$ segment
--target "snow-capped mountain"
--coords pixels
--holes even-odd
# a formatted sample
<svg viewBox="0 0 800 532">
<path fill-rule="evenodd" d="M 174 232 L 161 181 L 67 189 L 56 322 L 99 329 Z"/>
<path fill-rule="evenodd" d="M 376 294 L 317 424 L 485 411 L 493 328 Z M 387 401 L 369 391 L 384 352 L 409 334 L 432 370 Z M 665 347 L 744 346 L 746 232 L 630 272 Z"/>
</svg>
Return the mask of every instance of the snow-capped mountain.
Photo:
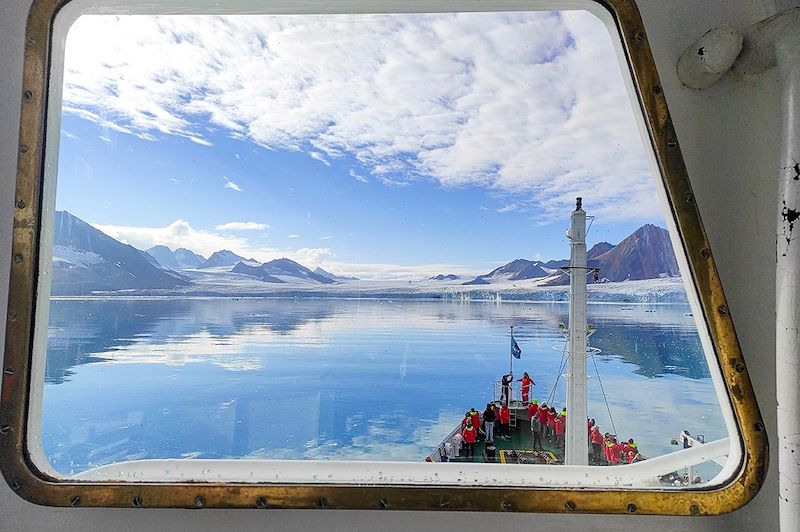
<svg viewBox="0 0 800 532">
<path fill-rule="evenodd" d="M 54 236 L 52 293 L 56 295 L 71 294 L 83 294 L 95 291 L 108 291 L 130 289 L 158 289 L 179 288 L 189 284 L 185 279 L 157 267 L 152 264 L 145 253 L 129 245 L 119 242 L 66 211 L 57 211 L 55 215 Z"/>
<path fill-rule="evenodd" d="M 549 276 L 552 272 L 551 268 L 546 269 L 546 264 L 540 261 L 531 261 L 524 259 L 517 259 L 509 263 L 494 270 L 487 274 L 479 276 L 470 281 L 463 283 L 465 285 L 479 285 L 538 278 L 543 278 Z"/>
<path fill-rule="evenodd" d="M 186 248 L 177 248 L 173 254 L 179 269 L 190 269 L 197 268 L 207 260 L 204 257 Z"/>
<path fill-rule="evenodd" d="M 336 275 L 325 270 L 319 266 L 312 272 L 314 273 L 330 279 L 334 281 L 356 280 L 360 280 L 356 277 L 352 277 L 342 276 Z"/>
<path fill-rule="evenodd" d="M 259 264 L 253 259 L 246 259 L 228 250 L 215 251 L 205 262 L 196 267 L 201 269 L 218 267 L 233 266 L 240 262 Z"/>
<path fill-rule="evenodd" d="M 457 275 L 453 274 L 439 274 L 429 278 L 429 280 L 442 281 L 454 281 L 460 279 L 461 277 Z"/>
<path fill-rule="evenodd" d="M 336 282 L 332 279 L 316 273 L 296 262 L 286 258 L 281 258 L 270 261 L 259 266 L 253 266 L 240 262 L 233 268 L 232 272 L 245 274 L 254 276 L 266 282 L 303 282 L 321 284 L 332 284 Z"/>
<path fill-rule="evenodd" d="M 285 283 L 285 281 L 279 278 L 272 276 L 263 269 L 263 265 L 255 266 L 247 264 L 243 262 L 238 262 L 230 272 L 233 273 L 248 275 L 258 279 L 258 280 L 269 283 Z"/>
<path fill-rule="evenodd" d="M 651 224 L 639 228 L 616 246 L 606 242 L 595 244 L 587 253 L 588 267 L 599 268 L 599 279 L 606 282 L 649 279 L 679 276 L 679 271 L 669 236 L 668 231 Z M 469 285 L 484 285 L 528 279 L 542 279 L 542 284 L 552 286 L 569 284 L 569 277 L 561 268 L 569 265 L 569 259 L 552 260 L 545 263 L 518 259 L 464 284 Z M 594 280 L 590 276 L 589 283 Z"/>
<path fill-rule="evenodd" d="M 162 245 L 157 245 L 145 251 L 157 261 L 157 265 L 162 268 L 173 270 L 193 269 L 201 266 L 207 259 L 186 248 L 178 248 L 173 252 L 169 247 Z"/>
<path fill-rule="evenodd" d="M 618 244 L 609 248 L 610 244 L 604 242 L 596 245 L 587 253 L 589 267 L 599 269 L 598 279 L 602 282 L 613 282 L 649 279 L 664 277 L 675 277 L 680 275 L 668 231 L 651 224 L 641 227 Z M 552 286 L 569 284 L 569 276 L 561 270 L 547 280 L 546 284 Z M 589 276 L 589 282 L 593 282 L 593 276 Z"/>
<path fill-rule="evenodd" d="M 161 268 L 173 270 L 178 270 L 179 266 L 171 249 L 163 245 L 157 245 L 146 250 L 145 252 L 154 258 L 158 263 Z"/>
</svg>

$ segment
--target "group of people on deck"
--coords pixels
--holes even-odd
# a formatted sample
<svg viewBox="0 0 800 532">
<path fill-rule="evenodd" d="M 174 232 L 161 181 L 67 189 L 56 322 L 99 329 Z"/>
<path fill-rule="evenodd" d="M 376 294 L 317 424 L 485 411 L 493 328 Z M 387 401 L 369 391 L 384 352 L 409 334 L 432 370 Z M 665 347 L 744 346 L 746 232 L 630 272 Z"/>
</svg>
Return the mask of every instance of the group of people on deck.
<svg viewBox="0 0 800 532">
<path fill-rule="evenodd" d="M 475 444 L 480 440 L 482 434 L 486 444 L 494 444 L 494 436 L 496 431 L 498 437 L 506 439 L 510 438 L 510 412 L 506 403 L 502 403 L 498 406 L 493 403 L 488 403 L 482 415 L 474 408 L 467 412 L 461 423 L 461 432 L 466 457 L 473 457 Z"/>
<path fill-rule="evenodd" d="M 588 419 L 588 431 L 593 460 L 597 464 L 602 464 L 615 465 L 623 463 L 632 463 L 644 460 L 644 458 L 639 452 L 638 445 L 633 438 L 620 442 L 615 435 L 607 432 L 601 435 L 599 428 L 594 419 Z"/>
<path fill-rule="evenodd" d="M 557 412 L 556 407 L 548 406 L 546 402 L 539 405 L 537 398 L 528 404 L 528 413 L 530 420 L 533 444 L 533 450 L 544 450 L 542 442 L 546 440 L 561 450 L 564 446 L 564 438 L 566 426 L 566 407 Z"/>
<path fill-rule="evenodd" d="M 496 433 L 499 438 L 511 439 L 509 402 L 511 398 L 510 390 L 514 375 L 510 373 L 503 376 L 501 382 L 501 399 L 499 404 L 489 402 L 482 414 L 474 408 L 465 413 L 460 432 L 465 450 L 465 456 L 469 458 L 474 457 L 476 443 L 483 437 L 487 444 L 492 444 Z M 533 450 L 544 450 L 543 442 L 547 441 L 558 449 L 563 451 L 565 443 L 566 421 L 567 412 L 565 408 L 558 410 L 553 406 L 545 403 L 540 404 L 536 398 L 529 402 L 531 387 L 536 384 L 526 371 L 522 378 L 517 380 L 521 385 L 522 402 L 527 405 L 533 444 Z M 618 441 L 616 435 L 608 433 L 601 434 L 599 428 L 594 419 L 588 419 L 588 441 L 590 445 L 593 463 L 597 465 L 605 464 L 612 465 L 637 462 L 644 459 L 638 451 L 638 446 L 632 437 L 627 441 Z"/>
</svg>

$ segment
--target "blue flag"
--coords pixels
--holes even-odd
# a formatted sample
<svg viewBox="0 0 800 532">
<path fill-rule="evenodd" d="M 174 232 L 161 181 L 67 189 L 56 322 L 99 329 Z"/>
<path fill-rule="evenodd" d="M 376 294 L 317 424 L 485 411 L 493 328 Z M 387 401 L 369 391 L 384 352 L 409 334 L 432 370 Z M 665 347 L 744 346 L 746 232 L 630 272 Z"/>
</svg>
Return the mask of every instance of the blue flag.
<svg viewBox="0 0 800 532">
<path fill-rule="evenodd" d="M 515 358 L 520 359 L 521 357 L 521 353 L 522 353 L 521 349 L 512 335 L 512 343 L 511 350 L 512 354 Z"/>
</svg>

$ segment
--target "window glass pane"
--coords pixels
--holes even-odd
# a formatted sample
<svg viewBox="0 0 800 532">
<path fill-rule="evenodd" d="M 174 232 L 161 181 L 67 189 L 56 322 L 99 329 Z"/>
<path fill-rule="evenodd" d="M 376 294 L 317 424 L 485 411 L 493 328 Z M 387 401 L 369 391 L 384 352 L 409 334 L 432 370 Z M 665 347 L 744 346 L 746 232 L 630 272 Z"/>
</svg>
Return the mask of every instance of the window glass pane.
<svg viewBox="0 0 800 532">
<path fill-rule="evenodd" d="M 713 482 L 732 452 L 730 407 L 718 399 L 713 354 L 672 248 L 664 204 L 611 38 L 604 23 L 586 11 L 433 14 L 217 16 L 81 16 L 69 32 L 64 67 L 54 207 L 43 265 L 43 289 L 51 294 L 41 401 L 40 452 L 53 472 L 64 477 L 136 480 L 206 479 L 344 481 L 468 484 L 592 484 L 645 487 Z M 360 461 L 365 466 L 350 476 L 325 464 L 304 471 L 298 461 Z M 585 419 L 570 429 L 570 411 L 580 412 L 580 382 L 585 382 L 587 413 L 599 429 L 592 438 Z M 570 363 L 569 335 L 589 333 L 587 352 Z M 574 477 L 532 465 L 565 463 L 590 466 Z M 586 263 L 569 259 L 585 222 Z M 507 398 L 501 378 L 512 370 L 509 413 L 499 408 Z M 178 468 L 150 467 L 155 459 L 188 459 Z M 247 475 L 221 459 L 251 459 Z M 691 444 L 707 445 L 701 460 L 682 449 Z M 630 464 L 625 473 L 604 474 L 608 464 Z M 581 305 L 579 284 L 588 281 L 588 305 Z M 531 414 L 546 402 L 550 414 Z M 590 326 L 580 328 L 582 307 Z"/>
</svg>

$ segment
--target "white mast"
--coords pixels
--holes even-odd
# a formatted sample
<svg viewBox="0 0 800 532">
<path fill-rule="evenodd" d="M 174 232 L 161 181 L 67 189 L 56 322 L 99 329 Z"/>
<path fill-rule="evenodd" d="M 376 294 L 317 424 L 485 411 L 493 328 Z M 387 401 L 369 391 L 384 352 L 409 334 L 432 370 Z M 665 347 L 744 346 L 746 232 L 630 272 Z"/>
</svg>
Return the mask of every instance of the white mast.
<svg viewBox="0 0 800 532">
<path fill-rule="evenodd" d="M 587 400 L 587 341 L 586 296 L 587 256 L 585 237 L 586 227 L 586 214 L 582 207 L 582 198 L 578 197 L 575 208 L 571 215 L 571 229 L 566 233 L 571 242 L 569 317 L 567 393 L 567 421 L 565 437 L 565 465 L 588 465 Z"/>
</svg>

